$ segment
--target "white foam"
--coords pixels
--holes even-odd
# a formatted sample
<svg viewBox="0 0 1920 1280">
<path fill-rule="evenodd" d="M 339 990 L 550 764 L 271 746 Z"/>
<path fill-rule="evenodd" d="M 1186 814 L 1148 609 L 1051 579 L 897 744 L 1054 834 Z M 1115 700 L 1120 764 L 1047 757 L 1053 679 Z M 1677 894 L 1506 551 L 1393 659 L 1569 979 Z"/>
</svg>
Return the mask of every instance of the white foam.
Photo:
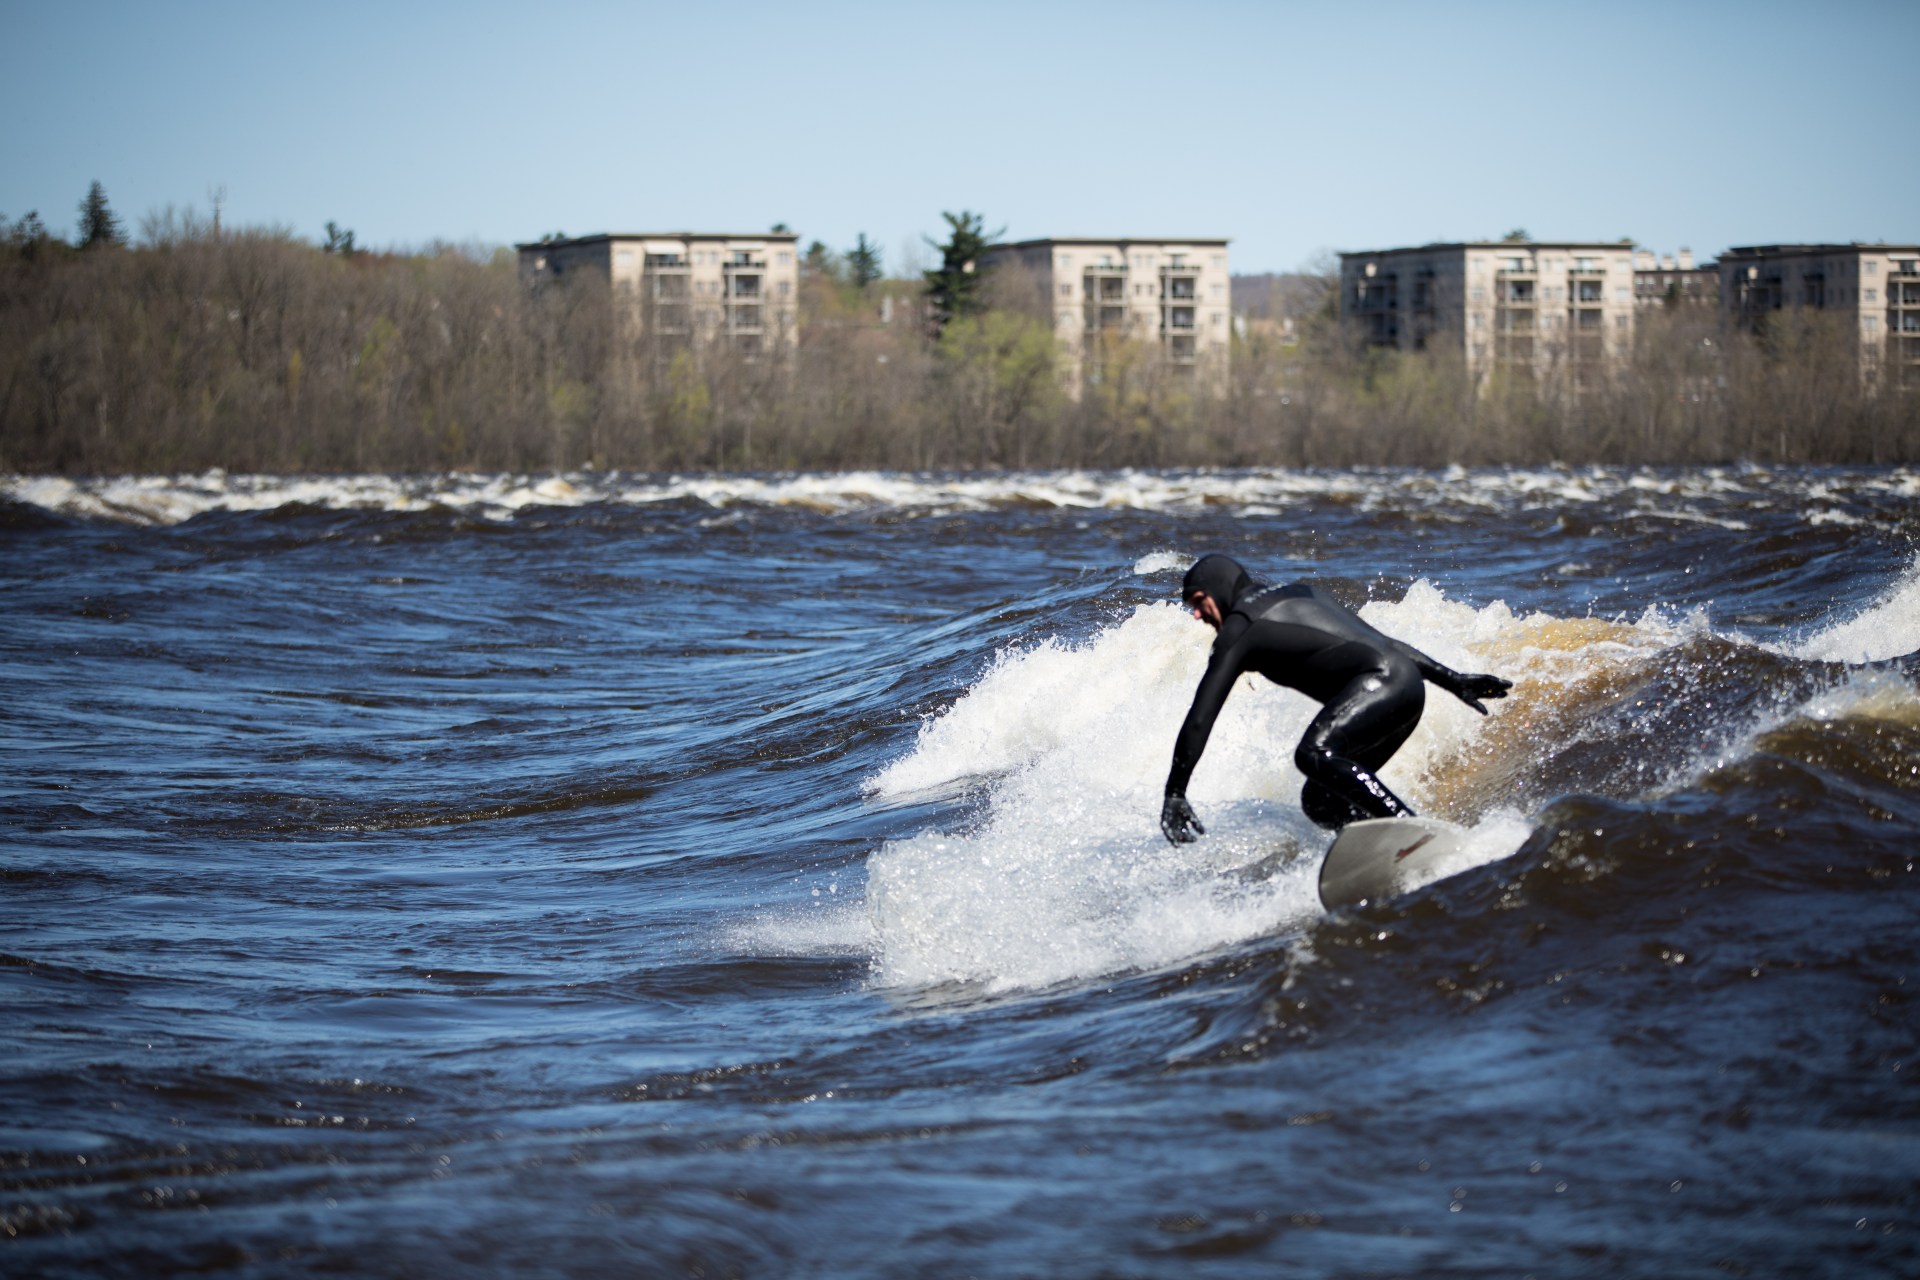
<svg viewBox="0 0 1920 1280">
<path fill-rule="evenodd" d="M 1859 664 L 1900 657 L 1920 650 L 1920 562 L 1916 564 L 1878 600 L 1857 614 L 1826 624 L 1784 652 L 1805 659 Z"/>
<path fill-rule="evenodd" d="M 761 957 L 810 957 L 828 955 L 869 955 L 875 942 L 867 911 L 859 900 L 817 889 L 810 903 L 785 907 L 730 924 L 721 931 L 720 940 L 732 953 Z"/>
<path fill-rule="evenodd" d="M 692 500 L 716 507 L 791 506 L 833 512 L 893 507 L 936 516 L 1013 503 L 1068 509 L 1124 509 L 1166 512 L 1281 513 L 1304 501 L 1337 498 L 1366 509 L 1428 502 L 1488 509 L 1522 509 L 1629 498 L 1662 506 L 1645 514 L 1679 520 L 1704 520 L 1737 528 L 1739 517 L 1697 507 L 1734 502 L 1802 509 L 1843 500 L 1846 493 L 1920 497 L 1920 473 L 1905 469 L 1830 477 L 1711 468 L 1657 473 L 1623 468 L 1447 469 L 1443 471 L 1061 471 L 960 475 L 884 472 L 639 476 L 591 471 L 544 476 L 456 473 L 428 477 L 231 475 L 217 469 L 197 475 L 73 479 L 0 475 L 0 496 L 75 516 L 157 524 L 175 523 L 209 511 L 262 510 L 292 503 L 405 511 L 440 506 L 504 520 L 527 508 L 605 502 L 636 505 Z"/>
<path fill-rule="evenodd" d="M 1140 559 L 1133 567 L 1133 573 L 1144 576 L 1172 570 L 1183 570 L 1191 564 L 1194 559 L 1193 555 L 1168 550 L 1155 552 Z"/>
</svg>

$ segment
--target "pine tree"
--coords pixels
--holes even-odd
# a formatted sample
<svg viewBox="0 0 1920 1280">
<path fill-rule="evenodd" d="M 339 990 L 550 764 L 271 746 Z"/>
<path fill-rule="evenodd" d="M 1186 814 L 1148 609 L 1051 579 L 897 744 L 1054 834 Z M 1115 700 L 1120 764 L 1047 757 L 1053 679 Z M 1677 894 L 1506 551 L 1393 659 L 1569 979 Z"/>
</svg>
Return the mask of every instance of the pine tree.
<svg viewBox="0 0 1920 1280">
<path fill-rule="evenodd" d="M 91 184 L 88 194 L 79 206 L 79 241 L 81 249 L 89 249 L 99 246 L 112 246 L 121 243 L 122 235 L 118 219 L 110 209 L 102 184 L 96 180 Z"/>
<path fill-rule="evenodd" d="M 982 255 L 1004 231 L 985 233 L 983 215 L 964 210 L 958 214 L 942 212 L 951 230 L 946 244 L 928 241 L 942 253 L 942 267 L 924 273 L 937 328 L 943 328 L 950 320 L 979 313 L 984 307 L 980 286 L 982 279 Z"/>
<path fill-rule="evenodd" d="M 863 232 L 858 235 L 856 245 L 845 255 L 850 280 L 855 287 L 863 290 L 883 276 L 880 247 L 869 242 Z"/>
</svg>

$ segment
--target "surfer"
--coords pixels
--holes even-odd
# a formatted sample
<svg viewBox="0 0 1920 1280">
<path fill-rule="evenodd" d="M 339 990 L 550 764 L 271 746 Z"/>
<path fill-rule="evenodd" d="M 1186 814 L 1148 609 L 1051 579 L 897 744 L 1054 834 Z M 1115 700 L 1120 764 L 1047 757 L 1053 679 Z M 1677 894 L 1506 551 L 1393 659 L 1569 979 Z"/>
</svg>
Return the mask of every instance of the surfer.
<svg viewBox="0 0 1920 1280">
<path fill-rule="evenodd" d="M 1319 589 L 1302 581 L 1280 586 L 1256 585 L 1238 561 L 1211 553 L 1198 560 L 1185 575 L 1181 596 L 1191 612 L 1218 633 L 1205 671 L 1177 739 L 1160 821 L 1168 841 L 1187 844 L 1206 831 L 1185 797 L 1188 780 L 1201 757 L 1216 718 L 1239 675 L 1250 670 L 1323 704 L 1295 751 L 1295 763 L 1307 779 L 1300 803 L 1315 824 L 1333 831 L 1360 819 L 1413 816 L 1413 810 L 1382 783 L 1377 773 L 1414 731 L 1424 708 L 1424 684 L 1429 680 L 1485 716 L 1483 699 L 1505 697 L 1512 683 L 1494 675 L 1457 673 L 1406 644 L 1378 631 Z"/>
</svg>

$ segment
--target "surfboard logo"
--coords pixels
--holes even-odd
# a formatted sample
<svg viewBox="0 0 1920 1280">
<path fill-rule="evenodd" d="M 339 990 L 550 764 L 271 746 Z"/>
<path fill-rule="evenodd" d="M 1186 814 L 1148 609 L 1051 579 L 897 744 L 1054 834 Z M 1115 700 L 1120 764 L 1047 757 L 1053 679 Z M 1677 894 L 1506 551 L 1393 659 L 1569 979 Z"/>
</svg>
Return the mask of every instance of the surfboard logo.
<svg viewBox="0 0 1920 1280">
<path fill-rule="evenodd" d="M 1432 841 L 1433 835 L 1429 833 L 1423 835 L 1413 843 L 1397 852 L 1393 857 L 1396 862 L 1403 860 L 1411 855 Z"/>
</svg>

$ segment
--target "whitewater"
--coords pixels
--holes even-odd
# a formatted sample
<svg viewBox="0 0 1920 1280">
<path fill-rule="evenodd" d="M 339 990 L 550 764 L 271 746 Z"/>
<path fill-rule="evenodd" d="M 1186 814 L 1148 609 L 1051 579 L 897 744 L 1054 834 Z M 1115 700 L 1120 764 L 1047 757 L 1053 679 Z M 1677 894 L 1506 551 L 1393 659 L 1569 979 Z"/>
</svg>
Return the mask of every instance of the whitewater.
<svg viewBox="0 0 1920 1280">
<path fill-rule="evenodd" d="M 1920 475 L 1910 469 L 1729 467 L 913 474 L 0 477 L 4 781 L 0 783 L 0 1268 L 13 1275 L 311 1272 L 596 1275 L 1910 1275 L 1920 1268 L 1914 985 L 1920 982 Z M 1402 899 L 1327 913 L 1314 888 L 1327 837 L 1300 816 L 1293 750 L 1313 704 L 1252 676 L 1235 688 L 1189 791 L 1209 834 L 1176 849 L 1157 830 L 1161 784 L 1212 637 L 1174 598 L 1184 568 L 1204 551 L 1232 553 L 1264 580 L 1308 579 L 1446 664 L 1515 682 L 1484 718 L 1441 692 L 1383 776 L 1418 809 L 1471 828 L 1469 847 Z"/>
</svg>

